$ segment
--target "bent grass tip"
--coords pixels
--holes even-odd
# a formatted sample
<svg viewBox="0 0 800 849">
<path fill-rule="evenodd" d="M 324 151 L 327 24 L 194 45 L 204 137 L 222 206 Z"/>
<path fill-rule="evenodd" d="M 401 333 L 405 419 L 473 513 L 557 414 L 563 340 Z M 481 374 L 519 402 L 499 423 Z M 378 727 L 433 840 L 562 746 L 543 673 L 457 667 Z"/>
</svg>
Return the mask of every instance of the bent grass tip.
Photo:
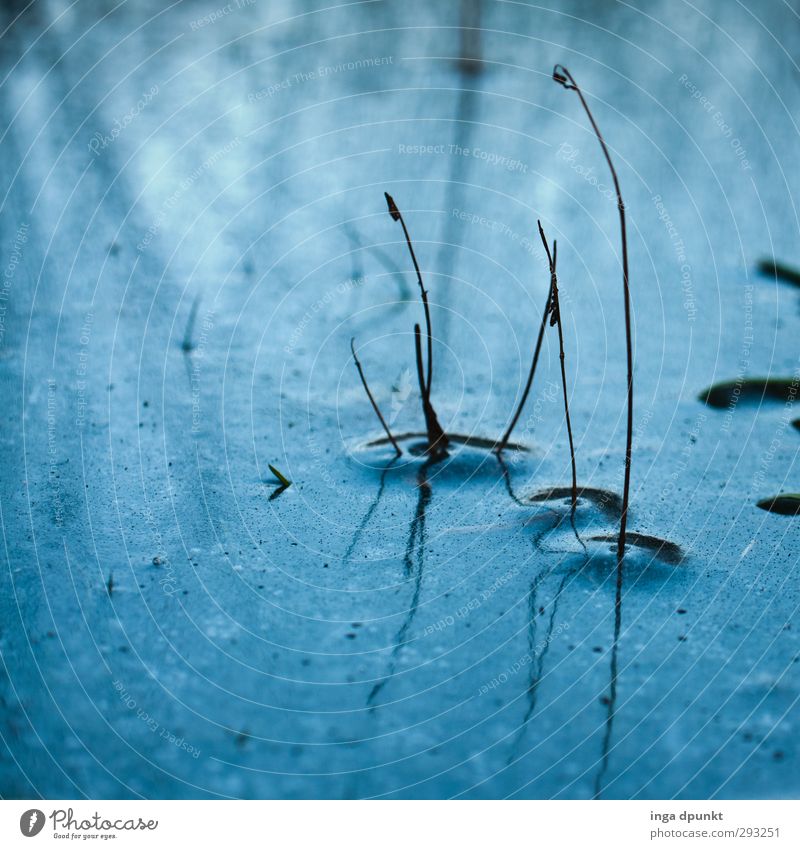
<svg viewBox="0 0 800 849">
<path fill-rule="evenodd" d="M 796 286 L 800 286 L 800 270 L 781 262 L 771 259 L 763 259 L 758 262 L 757 270 L 763 275 L 771 277 Z"/>
<path fill-rule="evenodd" d="M 388 192 L 384 192 L 385 198 L 387 202 L 389 212 L 391 216 L 394 221 L 399 221 L 401 216 L 398 208 L 393 198 Z"/>
<path fill-rule="evenodd" d="M 553 80 L 559 84 L 567 90 L 575 90 L 576 86 L 568 70 L 562 64 L 556 64 L 554 67 L 552 76 Z"/>
</svg>

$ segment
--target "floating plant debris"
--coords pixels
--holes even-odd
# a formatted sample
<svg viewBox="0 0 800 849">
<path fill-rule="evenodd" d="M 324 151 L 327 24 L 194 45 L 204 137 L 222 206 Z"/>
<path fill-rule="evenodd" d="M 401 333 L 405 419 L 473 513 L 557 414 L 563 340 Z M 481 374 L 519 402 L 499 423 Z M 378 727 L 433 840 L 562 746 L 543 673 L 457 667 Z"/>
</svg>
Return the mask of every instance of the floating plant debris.
<svg viewBox="0 0 800 849">
<path fill-rule="evenodd" d="M 761 509 L 769 512 L 784 515 L 800 515 L 800 493 L 788 493 L 761 500 L 757 502 L 757 506 Z"/>
<path fill-rule="evenodd" d="M 656 537 L 629 531 L 627 535 L 627 544 L 651 552 L 656 557 L 674 565 L 681 563 L 684 558 L 684 553 L 680 546 L 669 541 Z M 617 538 L 609 533 L 590 537 L 590 541 L 601 542 L 614 542 Z"/>
<path fill-rule="evenodd" d="M 279 482 L 281 486 L 285 488 L 291 485 L 292 482 L 284 475 L 274 466 L 268 463 L 268 467 L 270 471 Z"/>
<path fill-rule="evenodd" d="M 758 402 L 766 400 L 771 400 L 784 402 L 797 395 L 798 383 L 790 378 L 775 378 L 757 377 L 719 383 L 714 385 L 702 391 L 698 397 L 702 401 L 712 407 L 719 408 L 725 408 L 737 401 Z"/>
<path fill-rule="evenodd" d="M 615 518 L 620 516 L 622 509 L 622 501 L 619 495 L 611 491 L 598 488 L 591 488 L 587 487 L 578 490 L 578 499 L 585 499 L 593 504 L 602 512 Z M 530 502 L 545 502 L 571 499 L 572 493 L 571 487 L 558 487 L 541 491 L 528 497 Z"/>
<path fill-rule="evenodd" d="M 699 399 L 714 408 L 727 408 L 741 401 L 759 404 L 768 401 L 790 404 L 796 399 L 798 391 L 798 380 L 786 378 L 769 378 L 759 377 L 716 384 L 700 393 Z M 766 511 L 786 515 L 800 515 L 800 494 L 786 494 L 760 500 L 756 506 Z M 795 419 L 790 423 L 800 431 L 800 419 Z"/>
<path fill-rule="evenodd" d="M 487 450 L 496 450 L 497 444 L 495 440 L 470 435 L 447 433 L 446 435 L 449 442 L 463 445 L 469 447 Z M 404 432 L 394 437 L 398 443 L 414 439 L 424 439 L 428 436 L 426 432 Z M 367 443 L 367 447 L 376 447 L 387 444 L 389 440 L 384 436 Z M 509 442 L 505 446 L 516 451 L 529 451 L 527 447 L 520 443 Z"/>
<path fill-rule="evenodd" d="M 785 282 L 790 283 L 796 286 L 800 286 L 800 270 L 791 267 L 771 259 L 761 259 L 758 264 L 758 271 L 762 274 L 780 279 Z"/>
</svg>

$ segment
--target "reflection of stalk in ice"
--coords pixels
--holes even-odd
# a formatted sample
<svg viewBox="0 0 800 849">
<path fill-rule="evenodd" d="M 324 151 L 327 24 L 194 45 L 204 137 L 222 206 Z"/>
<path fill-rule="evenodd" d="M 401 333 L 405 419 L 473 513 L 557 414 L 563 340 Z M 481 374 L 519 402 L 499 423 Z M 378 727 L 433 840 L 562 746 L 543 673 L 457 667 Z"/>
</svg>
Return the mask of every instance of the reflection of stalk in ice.
<svg viewBox="0 0 800 849">
<path fill-rule="evenodd" d="M 535 714 L 539 684 L 543 676 L 545 659 L 552 641 L 555 621 L 560 599 L 567 581 L 573 575 L 573 570 L 568 571 L 562 578 L 553 599 L 552 608 L 544 638 L 541 644 L 541 648 L 537 645 L 536 636 L 537 631 L 536 622 L 538 612 L 538 587 L 545 577 L 551 573 L 549 569 L 546 573 L 542 573 L 533 581 L 529 594 L 529 647 L 531 659 L 529 670 L 529 683 L 527 691 L 528 704 L 522 724 L 517 735 L 508 760 L 510 766 L 516 759 L 515 754 L 525 734 L 529 722 Z"/>
<path fill-rule="evenodd" d="M 432 491 L 426 475 L 430 460 L 420 467 L 418 479 L 418 498 L 414 516 L 411 522 L 404 560 L 405 571 L 408 576 L 415 570 L 414 557 L 416 553 L 416 570 L 412 600 L 403 622 L 397 634 L 387 673 L 383 679 L 374 685 L 367 699 L 367 705 L 374 708 L 376 700 L 381 691 L 394 676 L 400 654 L 407 640 L 408 634 L 417 612 L 421 590 L 424 566 L 424 548 L 426 541 L 426 512 L 430 502 Z"/>
<path fill-rule="evenodd" d="M 496 455 L 498 463 L 500 467 L 509 497 L 518 505 L 524 507 L 529 508 L 530 504 L 524 502 L 514 493 L 509 470 L 501 454 L 497 453 Z"/>
<path fill-rule="evenodd" d="M 600 798 L 603 789 L 605 776 L 608 771 L 610 748 L 617 702 L 618 662 L 618 650 L 621 627 L 622 607 L 622 558 L 619 556 L 617 564 L 614 634 L 610 665 L 610 680 L 606 722 L 602 748 L 602 762 L 595 781 L 594 798 Z"/>
<path fill-rule="evenodd" d="M 397 458 L 395 456 L 381 473 L 378 491 L 364 518 L 356 530 L 349 546 L 342 559 L 346 562 L 350 557 L 362 535 L 369 523 L 382 498 L 385 487 L 386 477 Z"/>
</svg>

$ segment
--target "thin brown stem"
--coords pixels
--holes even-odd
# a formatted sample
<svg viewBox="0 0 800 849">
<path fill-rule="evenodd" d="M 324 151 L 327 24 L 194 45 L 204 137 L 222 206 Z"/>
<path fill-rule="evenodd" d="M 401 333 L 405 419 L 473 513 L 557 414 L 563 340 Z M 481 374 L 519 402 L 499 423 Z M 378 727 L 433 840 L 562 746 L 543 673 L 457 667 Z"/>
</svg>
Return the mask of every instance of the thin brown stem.
<svg viewBox="0 0 800 849">
<path fill-rule="evenodd" d="M 442 453 L 450 442 L 439 423 L 430 401 L 425 384 L 423 372 L 421 337 L 421 332 L 419 324 L 415 324 L 414 328 L 417 371 L 428 440 L 428 446 L 427 450 L 429 454 Z"/>
<path fill-rule="evenodd" d="M 547 254 L 551 277 L 551 299 L 550 303 L 551 325 L 556 324 L 559 338 L 559 353 L 566 423 L 570 449 L 572 476 L 572 511 L 576 510 L 577 502 L 577 478 L 574 446 L 568 402 L 568 396 L 565 367 L 565 358 L 563 338 L 563 326 L 560 312 L 556 266 L 557 262 L 557 241 L 554 239 L 552 257 L 541 223 L 537 221 L 541 238 Z"/>
<path fill-rule="evenodd" d="M 417 371 L 423 410 L 426 421 L 426 429 L 430 436 L 430 429 L 428 423 L 428 409 L 421 345 L 421 333 L 419 324 L 415 324 L 414 328 L 415 350 Z"/>
<path fill-rule="evenodd" d="M 402 455 L 402 451 L 392 434 L 368 386 L 361 364 L 355 351 L 354 342 L 354 338 L 351 338 L 351 352 L 365 391 L 373 408 L 398 456 Z"/>
<path fill-rule="evenodd" d="M 620 222 L 622 259 L 627 361 L 627 430 L 622 509 L 617 553 L 619 558 L 624 557 L 630 484 L 633 433 L 633 357 L 629 282 L 625 208 L 622 197 L 617 174 L 604 139 L 581 90 L 568 70 L 563 65 L 556 65 L 553 72 L 553 79 L 567 90 L 573 90 L 577 93 L 601 147 L 612 177 L 615 189 Z"/>
<path fill-rule="evenodd" d="M 421 295 L 425 315 L 427 339 L 427 378 L 425 382 L 426 391 L 429 399 L 430 395 L 432 372 L 432 324 L 427 295 L 420 269 L 409 233 L 403 217 L 393 198 L 385 191 L 385 196 L 390 214 L 393 220 L 401 223 L 405 238 L 414 266 Z"/>
<path fill-rule="evenodd" d="M 551 290 L 548 290 L 532 361 L 526 384 L 520 401 L 509 425 L 495 449 L 498 454 L 504 450 L 507 444 L 511 434 L 518 421 L 527 400 L 533 381 L 537 367 L 545 330 L 547 318 L 550 309 L 551 295 Z"/>
</svg>

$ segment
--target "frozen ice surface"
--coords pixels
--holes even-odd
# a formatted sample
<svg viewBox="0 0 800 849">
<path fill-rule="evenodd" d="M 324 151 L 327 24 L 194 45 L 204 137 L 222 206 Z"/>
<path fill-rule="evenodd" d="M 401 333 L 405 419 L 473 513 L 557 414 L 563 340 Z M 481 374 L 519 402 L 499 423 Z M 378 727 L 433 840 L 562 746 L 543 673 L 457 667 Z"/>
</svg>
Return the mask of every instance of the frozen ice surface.
<svg viewBox="0 0 800 849">
<path fill-rule="evenodd" d="M 37 0 L 2 35 L 2 207 L 0 504 L 3 540 L 0 598 L 0 793 L 5 797 L 718 797 L 798 795 L 798 520 L 756 509 L 756 500 L 799 488 L 791 408 L 772 398 L 713 410 L 697 399 L 706 387 L 743 376 L 797 376 L 798 291 L 753 271 L 763 255 L 799 265 L 797 208 L 798 20 L 786 4 L 675 3 L 358 3 L 242 2 L 223 14 L 214 3 L 89 5 Z M 577 99 L 549 79 L 554 62 L 567 64 L 586 92 L 618 167 L 628 213 L 635 338 L 635 439 L 630 530 L 679 545 L 683 558 L 656 556 L 648 545 L 632 547 L 619 581 L 613 554 L 614 512 L 582 497 L 573 527 L 564 498 L 534 501 L 532 494 L 570 482 L 555 331 L 548 332 L 532 394 L 514 436 L 530 448 L 504 457 L 466 445 L 438 464 L 365 444 L 381 436 L 349 356 L 352 336 L 376 398 L 397 434 L 421 430 L 412 325 L 424 320 L 401 230 L 387 215 L 383 192 L 390 190 L 406 216 L 430 293 L 435 340 L 432 396 L 447 431 L 492 439 L 502 434 L 523 386 L 549 280 L 534 222 L 557 238 L 568 379 L 580 486 L 620 493 L 625 425 L 625 355 L 617 214 L 605 165 Z M 294 482 L 277 498 L 270 462 Z"/>
</svg>

